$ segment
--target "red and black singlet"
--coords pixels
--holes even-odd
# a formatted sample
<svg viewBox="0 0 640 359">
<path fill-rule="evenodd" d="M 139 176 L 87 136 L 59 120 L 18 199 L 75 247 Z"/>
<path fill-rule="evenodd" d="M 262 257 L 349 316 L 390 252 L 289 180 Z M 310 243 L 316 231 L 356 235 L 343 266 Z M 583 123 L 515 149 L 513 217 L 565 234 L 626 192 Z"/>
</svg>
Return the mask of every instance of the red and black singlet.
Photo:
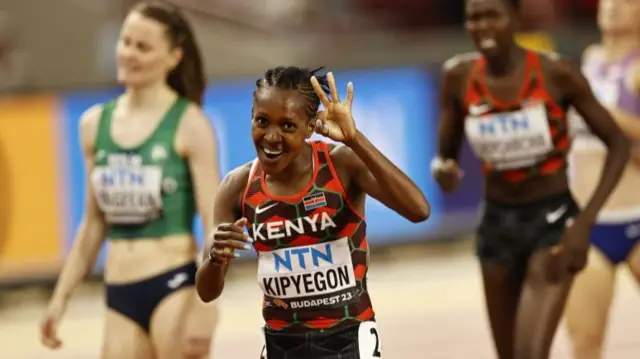
<svg viewBox="0 0 640 359">
<path fill-rule="evenodd" d="M 310 184 L 297 196 L 281 197 L 270 194 L 265 183 L 265 175 L 258 160 L 254 161 L 249 180 L 243 199 L 243 214 L 248 220 L 249 233 L 258 254 L 258 282 L 264 294 L 263 315 L 269 329 L 299 332 L 351 326 L 372 319 L 374 314 L 367 289 L 366 279 L 369 251 L 366 235 L 366 222 L 350 203 L 330 158 L 328 145 L 323 142 L 312 142 L 314 168 Z"/>
<path fill-rule="evenodd" d="M 493 97 L 485 82 L 486 62 L 485 57 L 480 57 L 473 63 L 469 73 L 465 99 L 465 131 L 469 142 L 475 153 L 483 163 L 485 174 L 502 176 L 508 180 L 516 182 L 534 176 L 554 173 L 567 167 L 567 154 L 570 148 L 570 144 L 566 111 L 551 97 L 545 85 L 544 75 L 540 62 L 540 54 L 529 50 L 526 55 L 525 75 L 517 98 L 511 102 L 505 102 Z"/>
</svg>

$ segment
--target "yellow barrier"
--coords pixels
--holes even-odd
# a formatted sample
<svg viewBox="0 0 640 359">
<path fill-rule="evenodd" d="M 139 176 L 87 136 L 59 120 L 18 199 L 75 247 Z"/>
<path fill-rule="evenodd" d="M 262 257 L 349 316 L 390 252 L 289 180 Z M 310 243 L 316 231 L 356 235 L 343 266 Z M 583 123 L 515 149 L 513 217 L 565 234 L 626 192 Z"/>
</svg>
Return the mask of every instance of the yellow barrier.
<svg viewBox="0 0 640 359">
<path fill-rule="evenodd" d="M 27 98 L 13 97 L 0 99 L 0 268 L 0 279 L 21 278 L 46 274 L 53 274 L 61 262 L 62 254 L 62 244 L 61 211 L 57 209 L 62 197 L 56 169 L 61 168 L 57 162 L 58 158 L 56 122 L 58 117 L 55 99 L 47 96 L 31 96 Z"/>
<path fill-rule="evenodd" d="M 550 52 L 555 51 L 555 44 L 552 38 L 547 34 L 543 32 L 530 32 L 526 33 L 520 33 L 516 35 L 515 40 L 520 46 L 534 50 L 541 51 L 546 51 Z"/>
</svg>

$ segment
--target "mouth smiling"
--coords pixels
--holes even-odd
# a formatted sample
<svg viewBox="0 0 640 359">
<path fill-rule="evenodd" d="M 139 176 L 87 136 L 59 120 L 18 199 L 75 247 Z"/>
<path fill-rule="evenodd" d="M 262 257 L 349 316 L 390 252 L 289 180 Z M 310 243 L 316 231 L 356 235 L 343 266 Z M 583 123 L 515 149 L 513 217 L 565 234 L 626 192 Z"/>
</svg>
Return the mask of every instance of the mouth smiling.
<svg viewBox="0 0 640 359">
<path fill-rule="evenodd" d="M 270 149 L 263 147 L 261 147 L 261 149 L 267 159 L 272 160 L 276 160 L 280 158 L 284 152 L 283 150 L 276 150 Z"/>
<path fill-rule="evenodd" d="M 491 37 L 484 37 L 480 39 L 479 44 L 480 48 L 483 49 L 492 49 L 496 47 L 497 45 L 495 38 Z"/>
</svg>

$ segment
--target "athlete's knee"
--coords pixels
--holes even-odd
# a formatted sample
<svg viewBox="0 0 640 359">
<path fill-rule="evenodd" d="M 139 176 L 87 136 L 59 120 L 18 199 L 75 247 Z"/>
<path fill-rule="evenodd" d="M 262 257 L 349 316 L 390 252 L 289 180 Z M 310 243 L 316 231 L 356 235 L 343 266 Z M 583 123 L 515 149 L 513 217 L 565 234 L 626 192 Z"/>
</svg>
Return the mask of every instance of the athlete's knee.
<svg viewBox="0 0 640 359">
<path fill-rule="evenodd" d="M 533 346 L 521 346 L 523 347 L 516 346 L 514 355 L 514 359 L 548 359 L 548 353 L 540 348 Z"/>
<path fill-rule="evenodd" d="M 549 359 L 549 345 L 548 345 L 534 336 L 526 340 L 517 340 L 514 350 L 514 359 Z"/>
<path fill-rule="evenodd" d="M 573 355 L 574 359 L 600 359 L 602 351 L 604 339 L 602 333 L 591 333 L 586 332 L 582 333 L 572 333 L 571 336 Z"/>
<path fill-rule="evenodd" d="M 157 352 L 156 359 L 207 359 L 211 357 L 211 346 L 212 342 L 210 339 L 206 340 L 202 339 L 192 339 L 186 341 L 170 343 L 162 346 L 164 348 L 159 348 L 155 351 Z"/>
<path fill-rule="evenodd" d="M 124 346 L 120 343 L 106 342 L 103 346 L 100 357 L 102 359 L 123 359 L 127 358 L 144 359 L 157 359 L 153 352 L 145 348 L 133 346 Z"/>
</svg>

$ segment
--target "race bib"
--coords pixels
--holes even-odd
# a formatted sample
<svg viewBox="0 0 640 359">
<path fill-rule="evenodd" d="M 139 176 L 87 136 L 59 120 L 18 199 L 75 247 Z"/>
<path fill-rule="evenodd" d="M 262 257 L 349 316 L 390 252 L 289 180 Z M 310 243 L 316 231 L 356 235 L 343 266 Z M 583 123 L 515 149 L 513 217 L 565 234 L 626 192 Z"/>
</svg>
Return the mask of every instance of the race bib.
<svg viewBox="0 0 640 359">
<path fill-rule="evenodd" d="M 162 207 L 162 168 L 158 166 L 142 166 L 139 156 L 121 155 L 111 156 L 107 166 L 100 166 L 95 168 L 91 176 L 95 195 L 99 206 L 104 213 L 108 223 L 117 224 L 140 224 L 159 217 Z"/>
<path fill-rule="evenodd" d="M 546 109 L 543 102 L 527 103 L 519 111 L 500 113 L 492 113 L 484 115 L 468 116 L 465 121 L 465 132 L 474 153 L 483 161 L 491 164 L 499 170 L 513 169 L 530 166 L 539 162 L 554 148 L 550 132 Z"/>
<path fill-rule="evenodd" d="M 382 344 L 376 322 L 372 321 L 368 321 L 360 323 L 358 333 L 359 359 L 374 359 L 381 358 Z"/>
<path fill-rule="evenodd" d="M 264 293 L 265 297 L 276 305 L 284 309 L 321 308 L 343 306 L 357 301 L 357 287 L 348 239 L 343 238 L 333 241 L 319 244 L 279 249 L 266 252 L 259 252 L 258 275 L 259 284 Z"/>
</svg>

